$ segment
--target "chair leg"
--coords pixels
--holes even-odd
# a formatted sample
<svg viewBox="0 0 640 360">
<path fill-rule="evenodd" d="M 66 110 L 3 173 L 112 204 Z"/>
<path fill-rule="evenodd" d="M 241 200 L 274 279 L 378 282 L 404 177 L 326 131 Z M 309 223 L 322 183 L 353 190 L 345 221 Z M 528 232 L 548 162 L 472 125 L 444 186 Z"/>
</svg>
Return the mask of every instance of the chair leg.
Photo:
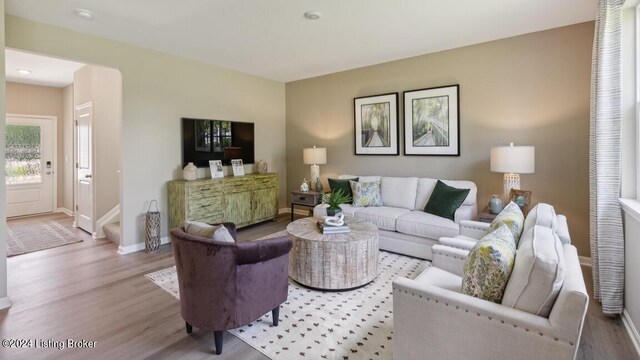
<svg viewBox="0 0 640 360">
<path fill-rule="evenodd" d="M 186 331 L 188 334 L 192 333 L 192 325 L 187 322 L 185 322 L 186 327 Z"/>
<path fill-rule="evenodd" d="M 279 304 L 277 307 L 272 310 L 272 316 L 273 326 L 278 326 L 279 320 Z"/>
<path fill-rule="evenodd" d="M 223 341 L 223 332 L 225 331 L 214 331 L 214 338 L 216 350 L 216 354 L 219 355 L 222 353 Z"/>
</svg>

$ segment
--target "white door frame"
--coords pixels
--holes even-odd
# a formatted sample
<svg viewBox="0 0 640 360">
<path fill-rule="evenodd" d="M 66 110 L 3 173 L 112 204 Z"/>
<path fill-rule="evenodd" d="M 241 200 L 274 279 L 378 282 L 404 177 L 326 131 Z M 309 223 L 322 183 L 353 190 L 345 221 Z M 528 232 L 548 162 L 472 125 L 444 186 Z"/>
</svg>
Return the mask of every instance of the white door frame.
<svg viewBox="0 0 640 360">
<path fill-rule="evenodd" d="M 40 119 L 51 120 L 53 124 L 53 162 L 52 171 L 54 171 L 53 182 L 53 201 L 52 212 L 55 212 L 58 207 L 57 204 L 57 196 L 58 188 L 57 186 L 59 173 L 58 170 L 58 162 L 57 149 L 58 145 L 57 126 L 57 116 L 40 115 L 18 114 L 10 113 L 6 113 L 6 118 L 10 117 L 26 119 L 34 119 L 32 118 Z"/>
<path fill-rule="evenodd" d="M 78 228 L 78 166 L 79 160 L 78 155 L 78 120 L 76 114 L 78 110 L 88 107 L 93 107 L 93 101 L 87 101 L 87 102 L 73 106 L 73 156 L 74 160 L 73 169 L 73 188 L 74 196 L 73 203 L 74 221 L 73 226 Z M 92 179 L 91 194 L 91 216 L 93 225 L 93 229 L 91 234 L 94 239 L 96 235 L 95 228 L 96 221 L 95 216 L 96 212 L 94 179 Z M 91 161 L 92 173 L 93 175 L 95 164 L 95 152 L 93 148 L 94 145 L 93 116 L 92 114 L 92 123 L 90 136 L 91 140 Z"/>
</svg>

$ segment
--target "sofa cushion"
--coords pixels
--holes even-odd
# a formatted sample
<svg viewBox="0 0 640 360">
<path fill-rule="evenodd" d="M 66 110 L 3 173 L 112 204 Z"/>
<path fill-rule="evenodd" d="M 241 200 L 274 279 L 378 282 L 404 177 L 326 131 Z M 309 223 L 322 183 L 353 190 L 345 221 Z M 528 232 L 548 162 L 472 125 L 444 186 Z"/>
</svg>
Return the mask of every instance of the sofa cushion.
<svg viewBox="0 0 640 360">
<path fill-rule="evenodd" d="M 488 232 L 494 231 L 504 224 L 507 226 L 512 233 L 514 237 L 516 246 L 517 246 L 521 236 L 524 225 L 524 216 L 519 206 L 513 202 L 510 202 L 496 217 L 491 223 Z"/>
<path fill-rule="evenodd" d="M 502 304 L 511 307 L 544 317 L 548 317 L 557 296 L 563 284 L 565 271 L 564 262 L 564 253 L 562 243 L 553 230 L 547 226 L 534 225 L 523 232 L 520 242 L 514 268 L 505 290 Z"/>
<path fill-rule="evenodd" d="M 415 278 L 416 283 L 422 285 L 429 285 L 448 290 L 460 293 L 461 277 L 455 274 L 433 266 L 426 269 Z"/>
<path fill-rule="evenodd" d="M 354 214 L 355 218 L 367 221 L 373 223 L 380 229 L 392 231 L 396 231 L 396 220 L 398 217 L 411 211 L 407 209 L 383 206 L 384 207 L 373 207 L 357 208 Z"/>
<path fill-rule="evenodd" d="M 404 208 L 412 210 L 415 204 L 417 189 L 417 185 L 418 177 L 381 177 L 381 191 L 382 201 L 385 206 Z"/>
<path fill-rule="evenodd" d="M 232 236 L 228 230 L 224 225 L 215 225 L 215 226 L 204 223 L 186 220 L 182 225 L 185 233 L 192 235 L 211 239 L 216 241 L 231 242 L 236 242 Z"/>
<path fill-rule="evenodd" d="M 328 180 L 331 191 L 332 192 L 339 191 L 337 190 L 342 190 L 343 194 L 348 195 L 351 199 L 351 201 L 347 202 L 348 204 L 352 203 L 352 193 L 351 187 L 349 183 L 350 180 L 358 182 L 358 177 L 354 177 L 356 178 L 346 179 L 335 179 L 329 178 Z"/>
<path fill-rule="evenodd" d="M 462 286 L 462 293 L 497 303 L 501 302 L 508 281 L 514 266 L 514 261 L 516 253 L 516 248 L 514 238 L 512 233 L 506 225 L 502 224 L 498 229 L 490 233 L 484 237 L 471 249 L 463 267 Z"/>
<path fill-rule="evenodd" d="M 423 178 L 419 178 L 417 187 L 416 200 L 414 210 L 423 210 L 425 207 L 437 183 L 438 179 Z M 477 189 L 476 184 L 470 181 L 444 180 L 440 180 L 451 187 L 470 189 L 469 193 L 465 199 L 463 205 L 476 205 Z"/>
<path fill-rule="evenodd" d="M 454 217 L 455 212 L 462 204 L 470 191 L 470 189 L 461 189 L 450 186 L 438 180 L 436 185 L 424 209 L 425 212 L 440 216 L 451 220 L 455 220 Z"/>
<path fill-rule="evenodd" d="M 350 181 L 350 185 L 352 189 L 353 196 L 353 200 L 352 204 L 356 207 L 363 207 L 374 206 L 376 207 L 383 206 L 380 189 L 380 181 L 372 182 L 360 182 Z"/>
<path fill-rule="evenodd" d="M 532 227 L 537 225 L 540 226 L 544 226 L 550 228 L 555 232 L 558 227 L 558 222 L 556 214 L 554 209 L 551 205 L 544 203 L 539 203 L 531 209 L 527 215 L 526 219 L 525 219 L 523 232 Z"/>
<path fill-rule="evenodd" d="M 459 226 L 454 221 L 421 211 L 414 210 L 398 217 L 396 221 L 396 231 L 406 234 L 423 237 L 436 240 L 442 237 L 453 237 L 459 234 Z"/>
</svg>

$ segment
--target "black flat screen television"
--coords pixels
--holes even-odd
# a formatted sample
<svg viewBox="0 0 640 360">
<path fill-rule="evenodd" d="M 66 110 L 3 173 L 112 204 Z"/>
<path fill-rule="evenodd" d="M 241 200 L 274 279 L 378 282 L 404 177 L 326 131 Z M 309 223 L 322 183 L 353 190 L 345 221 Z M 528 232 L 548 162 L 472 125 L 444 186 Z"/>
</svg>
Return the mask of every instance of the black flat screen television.
<svg viewBox="0 0 640 360">
<path fill-rule="evenodd" d="M 229 165 L 232 159 L 242 159 L 244 164 L 250 164 L 254 163 L 254 123 L 218 120 L 182 118 L 183 158 L 183 166 L 190 162 L 194 163 L 197 167 L 209 167 L 209 160 L 221 160 L 223 164 Z"/>
</svg>

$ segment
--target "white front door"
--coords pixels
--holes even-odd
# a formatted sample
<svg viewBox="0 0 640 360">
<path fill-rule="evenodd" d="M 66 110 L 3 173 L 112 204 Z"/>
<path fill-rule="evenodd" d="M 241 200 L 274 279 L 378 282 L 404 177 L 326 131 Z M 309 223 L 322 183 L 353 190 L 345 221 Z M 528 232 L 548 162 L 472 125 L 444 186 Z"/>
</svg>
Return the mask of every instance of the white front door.
<svg viewBox="0 0 640 360">
<path fill-rule="evenodd" d="M 11 217 L 49 212 L 53 212 L 54 194 L 54 135 L 54 117 L 26 117 L 6 115 L 6 156 L 6 184 L 7 216 Z"/>
<path fill-rule="evenodd" d="M 92 139 L 92 123 L 93 119 L 92 102 L 75 107 L 76 125 L 76 218 L 76 223 L 78 227 L 92 234 L 94 230 L 94 208 L 93 183 L 92 178 L 93 174 Z"/>
</svg>

